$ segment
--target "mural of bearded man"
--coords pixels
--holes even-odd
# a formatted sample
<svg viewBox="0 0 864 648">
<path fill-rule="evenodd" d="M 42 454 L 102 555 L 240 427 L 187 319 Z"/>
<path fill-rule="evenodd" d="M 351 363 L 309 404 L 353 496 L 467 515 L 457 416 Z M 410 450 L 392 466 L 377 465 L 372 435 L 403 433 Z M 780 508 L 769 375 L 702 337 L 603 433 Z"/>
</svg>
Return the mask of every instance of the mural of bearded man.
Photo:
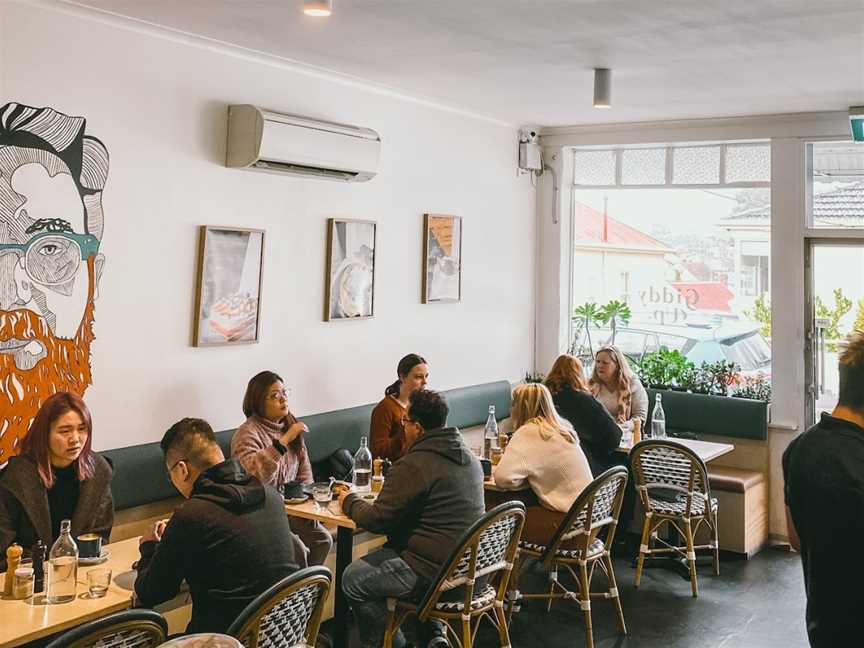
<svg viewBox="0 0 864 648">
<path fill-rule="evenodd" d="M 22 438 L 43 401 L 56 391 L 70 391 L 82 395 L 91 382 L 90 351 L 93 335 L 94 302 L 105 260 L 99 249 L 103 231 L 102 193 L 107 179 L 109 163 L 108 152 L 99 140 L 85 134 L 85 118 L 68 116 L 49 108 L 36 108 L 10 102 L 0 108 L 0 465 L 18 452 Z"/>
</svg>

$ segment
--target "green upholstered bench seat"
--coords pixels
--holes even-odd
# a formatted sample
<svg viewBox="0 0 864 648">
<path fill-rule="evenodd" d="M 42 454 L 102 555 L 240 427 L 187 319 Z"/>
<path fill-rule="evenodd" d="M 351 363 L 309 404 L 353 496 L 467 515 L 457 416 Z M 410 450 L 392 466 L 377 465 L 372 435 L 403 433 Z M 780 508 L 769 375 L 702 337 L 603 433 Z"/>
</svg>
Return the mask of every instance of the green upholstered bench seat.
<svg viewBox="0 0 864 648">
<path fill-rule="evenodd" d="M 112 487 L 115 509 L 119 511 L 177 496 L 177 492 L 168 479 L 161 450 L 158 441 L 129 447 L 107 450 L 101 453 L 113 462 L 114 476 Z M 361 436 L 368 436 L 371 413 L 375 404 L 370 404 L 300 417 L 310 428 L 306 441 L 315 472 L 319 474 L 321 465 L 339 448 L 345 448 L 353 453 L 359 446 Z M 450 407 L 449 425 L 465 428 L 484 423 L 487 417 L 489 405 L 496 405 L 496 417 L 500 420 L 510 416 L 511 387 L 509 381 L 499 381 L 443 391 Z M 216 432 L 217 439 L 227 457 L 230 453 L 230 443 L 235 429 Z"/>
<path fill-rule="evenodd" d="M 693 432 L 697 436 L 704 434 L 744 439 L 767 440 L 767 404 L 763 401 L 721 396 L 712 396 L 667 390 L 648 389 L 649 401 L 647 429 L 649 429 L 656 394 L 661 393 L 667 431 Z"/>
</svg>

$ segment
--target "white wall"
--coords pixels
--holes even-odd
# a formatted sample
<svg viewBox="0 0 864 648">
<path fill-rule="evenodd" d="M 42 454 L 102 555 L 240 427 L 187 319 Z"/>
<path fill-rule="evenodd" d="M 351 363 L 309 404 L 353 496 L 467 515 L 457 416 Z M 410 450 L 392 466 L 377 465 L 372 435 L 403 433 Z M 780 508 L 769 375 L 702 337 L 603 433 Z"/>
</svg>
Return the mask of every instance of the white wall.
<svg viewBox="0 0 864 648">
<path fill-rule="evenodd" d="M 101 249 L 107 259 L 96 307 L 96 340 L 92 349 L 93 384 L 85 396 L 94 414 L 96 448 L 107 448 L 158 440 L 167 426 L 182 416 L 204 416 L 219 430 L 243 421 L 240 405 L 247 380 L 265 367 L 281 373 L 293 391 L 292 408 L 301 415 L 376 401 L 395 376 L 395 363 L 406 352 L 421 352 L 431 363 L 431 387 L 442 389 L 501 379 L 516 380 L 533 365 L 535 211 L 534 192 L 527 177 L 515 177 L 516 129 L 367 87 L 204 43 L 46 5 L 12 4 L 0 5 L 2 102 L 15 101 L 87 117 L 87 132 L 103 140 L 112 156 L 109 178 L 103 197 L 107 223 Z M 226 106 L 244 103 L 376 128 L 384 140 L 380 175 L 368 184 L 352 185 L 248 172 L 224 168 Z M 240 225 L 266 230 L 261 344 L 197 350 L 190 345 L 198 225 Z M 324 262 L 327 217 L 371 219 L 378 222 L 375 317 L 365 321 L 323 323 Z M 421 305 L 422 213 L 450 213 L 464 216 L 462 303 L 452 305 Z"/>
</svg>

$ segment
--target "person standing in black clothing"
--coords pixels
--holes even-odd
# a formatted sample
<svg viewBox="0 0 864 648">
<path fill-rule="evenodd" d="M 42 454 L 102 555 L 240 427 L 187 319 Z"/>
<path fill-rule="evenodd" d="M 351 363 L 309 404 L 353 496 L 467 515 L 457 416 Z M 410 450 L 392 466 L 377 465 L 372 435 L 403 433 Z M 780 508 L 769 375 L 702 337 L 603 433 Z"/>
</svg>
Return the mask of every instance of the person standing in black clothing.
<svg viewBox="0 0 864 648">
<path fill-rule="evenodd" d="M 590 392 L 581 361 L 574 356 L 563 354 L 557 358 L 545 380 L 544 384 L 552 394 L 554 403 L 559 415 L 570 422 L 576 431 L 592 472 L 595 477 L 615 464 L 612 454 L 619 446 L 623 432 L 605 408 Z"/>
<path fill-rule="evenodd" d="M 185 418 L 166 431 L 161 443 L 169 476 L 175 487 L 188 500 L 175 511 L 169 522 L 158 522 L 141 540 L 139 566 L 134 588 L 141 605 L 151 607 L 175 597 L 184 578 L 188 583 L 193 603 L 192 616 L 186 633 L 207 632 L 224 633 L 239 614 L 253 599 L 275 583 L 299 569 L 294 554 L 295 539 L 290 529 L 281 494 L 248 474 L 236 458 L 226 461 L 209 424 L 201 419 Z"/>
<path fill-rule="evenodd" d="M 861 632 L 859 615 L 862 601 L 860 590 L 864 577 L 864 563 L 860 559 L 860 549 L 864 531 L 864 333 L 857 332 L 850 336 L 839 357 L 839 401 L 832 414 L 822 413 L 820 421 L 792 442 L 783 454 L 784 489 L 789 537 L 792 546 L 801 552 L 807 598 L 806 621 L 810 644 L 814 648 L 835 648 L 861 645 Z"/>
</svg>

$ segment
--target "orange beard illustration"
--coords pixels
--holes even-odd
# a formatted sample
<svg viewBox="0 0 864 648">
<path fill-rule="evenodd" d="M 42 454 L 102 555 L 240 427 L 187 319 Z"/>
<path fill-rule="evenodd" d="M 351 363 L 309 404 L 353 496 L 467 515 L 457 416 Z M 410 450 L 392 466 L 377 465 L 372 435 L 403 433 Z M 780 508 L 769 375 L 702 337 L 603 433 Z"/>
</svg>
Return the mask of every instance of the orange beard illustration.
<svg viewBox="0 0 864 648">
<path fill-rule="evenodd" d="M 46 398 L 59 391 L 71 391 L 82 397 L 91 380 L 89 352 L 94 337 L 92 326 L 94 319 L 94 260 L 92 256 L 87 259 L 89 285 L 87 303 L 78 331 L 73 339 L 58 338 L 53 334 L 44 318 L 29 310 L 0 311 L 0 342 L 12 339 L 39 342 L 48 353 L 32 368 L 24 370 L 17 368 L 12 353 L 0 352 L 0 411 L 4 415 L 0 422 L 0 465 L 16 454 L 33 418 Z"/>
</svg>

